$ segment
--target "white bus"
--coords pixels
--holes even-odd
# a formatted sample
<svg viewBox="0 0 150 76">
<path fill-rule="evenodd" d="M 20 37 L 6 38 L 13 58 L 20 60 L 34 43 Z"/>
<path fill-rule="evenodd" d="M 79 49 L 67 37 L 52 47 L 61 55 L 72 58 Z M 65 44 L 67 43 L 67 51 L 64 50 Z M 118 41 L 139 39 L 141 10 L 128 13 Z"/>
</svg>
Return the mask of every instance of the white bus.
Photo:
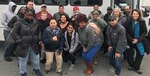
<svg viewBox="0 0 150 76">
<path fill-rule="evenodd" d="M 100 5 L 101 6 L 100 9 L 104 15 L 106 12 L 106 10 L 108 6 L 111 6 L 111 0 L 32 0 L 34 3 L 34 8 L 36 12 L 40 11 L 41 4 L 45 3 L 46 5 L 47 3 L 47 8 L 49 12 L 53 15 L 54 13 L 58 12 L 58 6 L 60 5 L 64 5 L 65 11 L 68 15 L 69 13 L 70 18 L 73 14 L 73 6 L 79 6 L 80 10 L 80 12 L 85 14 L 88 15 L 93 9 L 93 5 L 96 4 Z M 9 0 L 0 0 L 0 17 L 1 19 L 2 12 L 8 8 L 8 4 Z M 16 13 L 18 9 L 22 6 L 26 6 L 26 3 L 30 0 L 10 0 L 16 3 L 17 4 L 17 8 Z M 3 26 L 0 22 L 0 41 L 4 41 L 3 32 L 4 27 Z"/>
</svg>

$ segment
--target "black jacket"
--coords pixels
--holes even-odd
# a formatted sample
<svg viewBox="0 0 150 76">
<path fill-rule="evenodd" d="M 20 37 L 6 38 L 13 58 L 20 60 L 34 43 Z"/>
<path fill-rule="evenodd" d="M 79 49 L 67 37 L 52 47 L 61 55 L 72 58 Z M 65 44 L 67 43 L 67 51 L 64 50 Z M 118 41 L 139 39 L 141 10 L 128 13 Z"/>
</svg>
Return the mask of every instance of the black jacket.
<svg viewBox="0 0 150 76">
<path fill-rule="evenodd" d="M 130 19 L 127 21 L 126 22 L 124 26 L 126 30 L 127 39 L 130 46 L 132 45 L 132 39 L 134 39 L 134 33 L 132 25 L 132 21 L 134 20 Z M 144 20 L 139 20 L 140 26 L 140 35 L 138 39 L 139 42 L 143 41 L 146 36 L 147 32 L 147 30 L 146 25 Z"/>
<path fill-rule="evenodd" d="M 19 21 L 15 23 L 14 28 L 12 30 L 12 37 L 15 41 L 17 43 L 17 47 L 15 51 L 16 55 L 20 57 L 26 57 L 29 49 L 30 46 L 36 54 L 38 54 L 40 49 L 39 48 L 40 34 L 38 22 L 37 22 L 34 18 L 32 22 L 28 22 L 28 21 L 24 19 L 20 19 Z"/>
</svg>

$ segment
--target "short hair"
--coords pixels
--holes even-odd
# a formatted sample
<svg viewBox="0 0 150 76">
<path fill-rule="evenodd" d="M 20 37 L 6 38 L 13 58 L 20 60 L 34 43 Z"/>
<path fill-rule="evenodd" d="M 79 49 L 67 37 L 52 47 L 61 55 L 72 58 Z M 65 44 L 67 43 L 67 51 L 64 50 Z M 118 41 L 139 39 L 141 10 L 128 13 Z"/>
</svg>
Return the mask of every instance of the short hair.
<svg viewBox="0 0 150 76">
<path fill-rule="evenodd" d="M 29 4 L 27 3 L 32 2 L 33 4 L 33 0 L 30 0 L 26 3 Z"/>
<path fill-rule="evenodd" d="M 67 25 L 67 27 L 71 25 L 71 27 L 72 25 L 74 29 L 75 28 L 73 23 L 71 22 L 70 21 Z"/>
<path fill-rule="evenodd" d="M 77 21 L 78 23 L 84 21 L 82 22 L 86 22 L 87 24 L 88 20 L 85 14 L 79 14 L 77 17 Z"/>
<path fill-rule="evenodd" d="M 61 7 L 65 8 L 64 7 L 63 5 L 59 5 L 59 9 Z"/>
</svg>

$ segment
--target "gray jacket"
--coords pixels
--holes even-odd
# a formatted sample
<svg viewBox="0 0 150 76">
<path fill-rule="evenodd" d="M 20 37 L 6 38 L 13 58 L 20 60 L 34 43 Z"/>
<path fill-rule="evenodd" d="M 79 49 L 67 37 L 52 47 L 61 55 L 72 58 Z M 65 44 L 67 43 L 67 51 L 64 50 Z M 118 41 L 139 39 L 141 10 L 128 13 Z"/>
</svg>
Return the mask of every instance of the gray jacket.
<svg viewBox="0 0 150 76">
<path fill-rule="evenodd" d="M 115 51 L 122 52 L 126 51 L 122 49 L 128 48 L 127 47 L 127 42 L 125 29 L 122 25 L 118 23 L 118 25 L 117 23 L 114 27 L 108 26 L 107 34 L 108 36 L 108 45 L 113 47 Z"/>
<path fill-rule="evenodd" d="M 76 50 L 79 43 L 79 39 L 77 31 L 76 33 L 75 30 L 72 32 L 71 43 L 70 48 L 69 46 L 67 38 L 67 30 L 64 34 L 65 40 L 64 44 L 65 43 L 66 50 L 69 50 L 70 53 L 74 53 Z"/>
<path fill-rule="evenodd" d="M 100 44 L 101 46 L 104 41 L 103 31 L 104 29 L 107 25 L 107 23 L 101 18 L 99 18 L 95 20 L 95 19 L 88 20 L 90 21 L 88 22 L 93 22 L 94 23 L 99 27 L 100 31 L 99 37 L 100 39 Z"/>
<path fill-rule="evenodd" d="M 83 28 L 79 28 L 78 33 L 79 31 L 79 40 L 82 46 L 83 47 L 89 49 L 93 46 L 96 46 L 94 45 L 99 44 L 99 40 L 100 42 L 99 38 L 100 37 L 96 34 L 94 30 L 91 26 L 87 25 L 87 26 Z"/>
<path fill-rule="evenodd" d="M 8 27 L 8 23 L 11 19 L 13 17 L 16 15 L 12 10 L 12 7 L 17 4 L 13 3 L 15 2 L 9 2 L 9 4 L 8 9 L 3 12 L 2 15 L 1 21 L 2 25 L 4 25 L 5 30 L 6 30 L 10 31 L 11 29 L 12 28 Z"/>
</svg>

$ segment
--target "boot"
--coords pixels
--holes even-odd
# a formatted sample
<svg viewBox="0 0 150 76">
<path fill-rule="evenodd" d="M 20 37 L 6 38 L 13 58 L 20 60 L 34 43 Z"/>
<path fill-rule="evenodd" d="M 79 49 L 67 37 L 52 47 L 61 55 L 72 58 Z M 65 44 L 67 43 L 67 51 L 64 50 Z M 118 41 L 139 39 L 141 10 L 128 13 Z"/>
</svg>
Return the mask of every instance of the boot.
<svg viewBox="0 0 150 76">
<path fill-rule="evenodd" d="M 84 63 L 85 64 L 87 68 L 83 71 L 84 74 L 89 70 L 88 65 L 88 64 L 85 60 Z"/>
<path fill-rule="evenodd" d="M 20 76 L 27 76 L 27 73 L 22 73 L 24 74 L 20 74 Z"/>
<path fill-rule="evenodd" d="M 34 71 L 37 76 L 43 76 L 43 75 L 40 71 L 39 69 L 35 70 Z"/>
<path fill-rule="evenodd" d="M 88 63 L 88 68 L 84 73 L 85 75 L 89 75 L 93 74 L 93 63 Z"/>
</svg>

